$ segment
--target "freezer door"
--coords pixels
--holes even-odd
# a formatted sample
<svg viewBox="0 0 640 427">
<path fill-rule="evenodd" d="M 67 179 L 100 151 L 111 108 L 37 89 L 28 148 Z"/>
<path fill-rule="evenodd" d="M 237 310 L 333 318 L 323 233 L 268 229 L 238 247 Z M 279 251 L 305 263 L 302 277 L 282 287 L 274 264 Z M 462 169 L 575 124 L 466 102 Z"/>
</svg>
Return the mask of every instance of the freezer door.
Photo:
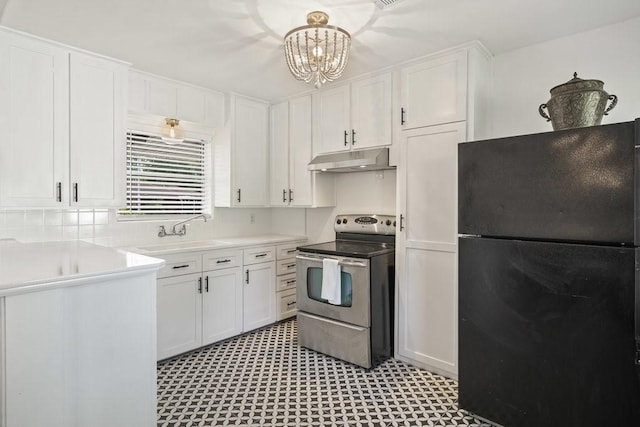
<svg viewBox="0 0 640 427">
<path fill-rule="evenodd" d="M 636 249 L 626 248 L 468 237 L 459 239 L 459 405 L 463 409 L 504 426 L 579 426 L 583 427 L 622 426 L 640 426 L 640 387 L 635 367 L 634 308 Z"/>
<path fill-rule="evenodd" d="M 563 241 L 619 243 L 633 244 L 636 219 L 635 201 L 636 187 L 635 158 L 638 121 L 631 122 L 459 144 L 459 234 Z"/>
</svg>

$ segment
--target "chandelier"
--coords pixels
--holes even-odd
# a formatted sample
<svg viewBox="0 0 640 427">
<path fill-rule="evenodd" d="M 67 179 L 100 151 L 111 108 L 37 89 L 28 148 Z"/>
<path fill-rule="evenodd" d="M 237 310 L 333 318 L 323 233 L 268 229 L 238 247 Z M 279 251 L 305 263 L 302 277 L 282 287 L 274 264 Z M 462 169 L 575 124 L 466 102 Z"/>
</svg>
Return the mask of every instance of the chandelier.
<svg viewBox="0 0 640 427">
<path fill-rule="evenodd" d="M 341 28 L 327 25 L 329 16 L 325 13 L 318 10 L 307 14 L 307 25 L 296 28 L 288 32 L 284 38 L 285 55 L 289 69 L 296 79 L 304 81 L 308 83 L 313 81 L 316 88 L 320 88 L 326 81 L 333 81 L 341 76 L 347 63 L 351 40 L 349 33 Z"/>
</svg>

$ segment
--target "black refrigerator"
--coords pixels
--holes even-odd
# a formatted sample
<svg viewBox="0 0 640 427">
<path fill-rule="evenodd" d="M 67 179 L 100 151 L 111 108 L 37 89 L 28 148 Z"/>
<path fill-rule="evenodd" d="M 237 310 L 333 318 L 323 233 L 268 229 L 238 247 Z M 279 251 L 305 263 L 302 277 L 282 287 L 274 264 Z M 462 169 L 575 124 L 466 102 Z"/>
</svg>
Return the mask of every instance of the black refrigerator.
<svg viewBox="0 0 640 427">
<path fill-rule="evenodd" d="M 640 426 L 640 268 L 640 119 L 630 122 L 481 141 L 460 144 L 458 153 L 459 313 L 459 408 L 500 425 L 511 427 Z"/>
</svg>

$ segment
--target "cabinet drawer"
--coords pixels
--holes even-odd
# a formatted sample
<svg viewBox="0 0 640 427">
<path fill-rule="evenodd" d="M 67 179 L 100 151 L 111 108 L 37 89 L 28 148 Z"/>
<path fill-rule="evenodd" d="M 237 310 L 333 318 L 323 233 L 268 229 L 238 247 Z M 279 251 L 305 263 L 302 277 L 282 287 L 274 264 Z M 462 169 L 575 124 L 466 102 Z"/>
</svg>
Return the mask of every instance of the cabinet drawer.
<svg viewBox="0 0 640 427">
<path fill-rule="evenodd" d="M 269 247 L 261 247 L 255 248 L 245 249 L 243 259 L 245 265 L 273 261 L 275 260 L 275 247 L 271 246 Z"/>
<path fill-rule="evenodd" d="M 199 254 L 193 254 L 186 253 L 180 254 L 165 255 L 157 258 L 165 259 L 166 263 L 165 266 L 159 270 L 157 277 L 162 278 L 194 273 L 201 273 L 202 269 L 202 256 Z"/>
<path fill-rule="evenodd" d="M 288 258 L 295 257 L 298 252 L 295 248 L 303 243 L 301 242 L 297 242 L 293 243 L 290 243 L 277 246 L 277 260 Z"/>
<path fill-rule="evenodd" d="M 296 293 L 295 289 L 291 289 L 293 290 L 277 293 L 277 320 L 282 320 L 293 316 L 297 314 L 296 303 Z"/>
<path fill-rule="evenodd" d="M 293 274 L 289 274 L 277 277 L 276 287 L 276 291 L 283 291 L 292 289 L 295 290 L 296 288 L 296 273 L 291 273 Z"/>
<path fill-rule="evenodd" d="M 281 275 L 291 273 L 296 273 L 296 258 L 288 258 L 290 259 L 285 259 L 277 261 L 276 266 L 276 275 Z"/>
<path fill-rule="evenodd" d="M 206 271 L 241 266 L 242 264 L 242 250 L 236 250 L 232 251 L 226 250 L 216 251 L 208 252 L 203 255 L 203 270 Z"/>
</svg>

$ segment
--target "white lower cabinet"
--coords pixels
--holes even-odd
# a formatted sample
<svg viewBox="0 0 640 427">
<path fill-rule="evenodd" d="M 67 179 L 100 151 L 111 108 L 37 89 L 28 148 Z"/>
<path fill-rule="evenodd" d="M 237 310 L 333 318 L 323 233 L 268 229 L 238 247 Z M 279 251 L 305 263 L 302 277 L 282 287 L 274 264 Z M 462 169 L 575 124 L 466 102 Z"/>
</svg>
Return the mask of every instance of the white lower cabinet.
<svg viewBox="0 0 640 427">
<path fill-rule="evenodd" d="M 202 299 L 199 289 L 202 278 L 201 274 L 190 274 L 172 277 L 157 279 L 157 331 L 158 360 L 191 350 L 200 346 L 202 342 Z"/>
<path fill-rule="evenodd" d="M 398 181 L 397 212 L 399 219 L 396 247 L 397 264 L 397 358 L 413 364 L 457 379 L 457 145 L 465 140 L 466 132 L 465 122 L 421 128 L 403 132 L 400 162 L 398 166 Z"/>
<path fill-rule="evenodd" d="M 246 332 L 265 326 L 295 314 L 295 257 L 295 248 L 300 242 L 277 246 L 260 246 L 201 252 L 188 252 L 161 256 L 167 263 L 158 273 L 157 288 L 157 353 L 160 360 Z M 283 272 L 276 283 L 276 258 L 286 257 L 286 262 L 278 262 Z"/>
<path fill-rule="evenodd" d="M 241 250 L 221 251 L 201 253 L 186 253 L 165 256 L 166 265 L 159 273 L 157 284 L 157 343 L 159 360 L 179 354 L 238 334 L 242 332 L 243 294 L 241 262 Z"/>
<path fill-rule="evenodd" d="M 276 315 L 278 321 L 286 319 L 295 316 L 297 312 L 296 299 L 296 264 L 297 246 L 303 245 L 304 241 L 284 244 L 277 247 L 276 288 Z"/>
<path fill-rule="evenodd" d="M 204 284 L 202 311 L 202 346 L 240 334 L 243 330 L 243 301 L 242 272 L 240 267 L 236 267 L 206 272 L 204 276 L 205 286 Z"/>
<path fill-rule="evenodd" d="M 244 302 L 243 307 L 243 331 L 249 331 L 272 323 L 276 321 L 275 300 L 275 263 L 273 261 L 262 263 L 249 265 L 244 267 L 245 271 Z"/>
</svg>

